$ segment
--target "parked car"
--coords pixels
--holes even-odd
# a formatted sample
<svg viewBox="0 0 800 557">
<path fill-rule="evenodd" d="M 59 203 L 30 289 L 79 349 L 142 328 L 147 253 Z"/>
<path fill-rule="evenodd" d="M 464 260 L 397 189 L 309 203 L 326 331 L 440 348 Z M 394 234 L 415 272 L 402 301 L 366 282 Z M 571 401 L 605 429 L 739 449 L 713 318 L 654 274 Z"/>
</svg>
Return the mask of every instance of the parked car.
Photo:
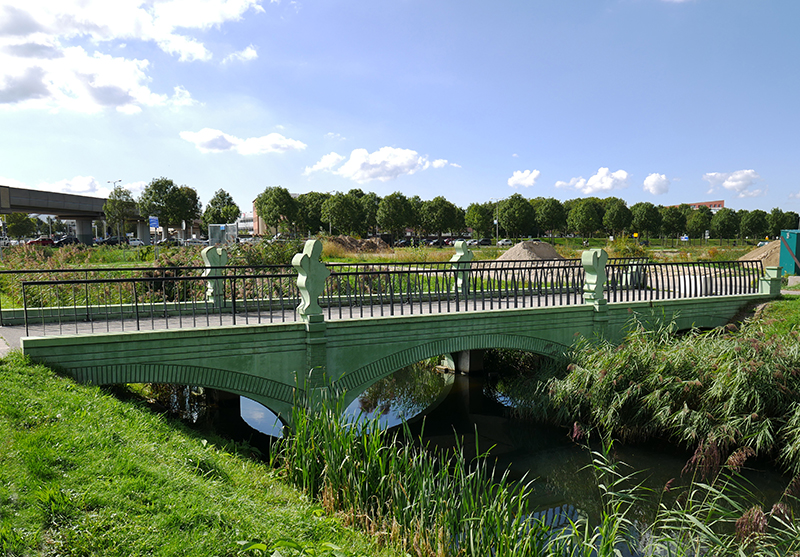
<svg viewBox="0 0 800 557">
<path fill-rule="evenodd" d="M 509 239 L 502 239 L 497 242 L 497 246 L 512 246 L 513 244 L 513 242 Z"/>
<path fill-rule="evenodd" d="M 81 244 L 80 240 L 73 236 L 68 236 L 55 241 L 53 245 L 56 247 L 60 247 L 64 246 L 71 245 Z"/>
<path fill-rule="evenodd" d="M 50 238 L 42 236 L 38 238 L 30 240 L 26 243 L 29 245 L 35 245 L 52 246 L 55 242 Z"/>
<path fill-rule="evenodd" d="M 130 242 L 126 236 L 118 237 L 120 236 L 111 236 L 101 240 L 97 242 L 99 246 L 100 245 L 114 246 L 119 245 L 126 245 Z"/>
<path fill-rule="evenodd" d="M 409 247 L 411 242 L 407 239 L 401 239 L 396 241 L 395 240 L 394 246 L 397 247 Z"/>
<path fill-rule="evenodd" d="M 133 247 L 139 247 L 144 245 L 144 243 L 141 239 L 135 238 L 131 238 L 129 241 L 129 245 Z"/>
<path fill-rule="evenodd" d="M 182 240 L 178 238 L 167 238 L 157 242 L 157 245 L 163 247 L 175 247 L 182 246 L 183 244 Z"/>
<path fill-rule="evenodd" d="M 190 238 L 183 241 L 183 245 L 188 246 L 204 246 L 208 245 L 208 241 L 196 238 Z"/>
<path fill-rule="evenodd" d="M 477 239 L 471 239 L 467 241 L 467 245 L 470 246 L 479 246 L 479 240 Z"/>
<path fill-rule="evenodd" d="M 491 238 L 481 238 L 479 241 L 479 245 L 484 246 L 490 246 L 492 245 L 492 241 Z"/>
</svg>

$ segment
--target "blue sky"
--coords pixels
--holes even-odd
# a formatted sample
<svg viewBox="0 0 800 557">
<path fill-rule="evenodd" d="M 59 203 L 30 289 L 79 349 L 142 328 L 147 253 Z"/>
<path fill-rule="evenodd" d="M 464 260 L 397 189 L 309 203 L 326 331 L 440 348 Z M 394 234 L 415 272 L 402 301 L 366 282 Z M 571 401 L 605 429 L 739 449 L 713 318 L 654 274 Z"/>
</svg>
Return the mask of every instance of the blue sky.
<svg viewBox="0 0 800 557">
<path fill-rule="evenodd" d="M 663 205 L 722 199 L 732 208 L 800 210 L 800 32 L 800 3 L 787 0 L 547 0 L 479 2 L 470 0 L 273 1 L 265 0 L 0 0 L 0 184 L 104 197 L 117 178 L 137 196 L 151 179 L 163 176 L 196 189 L 204 205 L 220 187 L 231 193 L 244 211 L 266 186 L 281 185 L 293 192 L 365 190 L 383 196 L 396 191 L 429 199 L 441 194 L 462 207 L 519 193 L 527 197 L 619 196 L 631 204 L 644 200 Z"/>
</svg>

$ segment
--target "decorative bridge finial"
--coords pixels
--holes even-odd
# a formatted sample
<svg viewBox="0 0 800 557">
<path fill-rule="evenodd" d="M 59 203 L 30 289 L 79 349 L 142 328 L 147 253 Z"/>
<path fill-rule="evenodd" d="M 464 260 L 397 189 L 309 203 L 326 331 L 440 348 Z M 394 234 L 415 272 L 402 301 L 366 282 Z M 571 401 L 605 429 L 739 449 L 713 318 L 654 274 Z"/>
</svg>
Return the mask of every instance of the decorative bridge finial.
<svg viewBox="0 0 800 557">
<path fill-rule="evenodd" d="M 298 311 L 302 319 L 307 320 L 309 315 L 322 315 L 322 309 L 318 303 L 319 296 L 323 293 L 326 279 L 330 274 L 329 269 L 318 260 L 322 252 L 322 243 L 318 240 L 307 240 L 302 253 L 297 253 L 291 261 L 298 273 L 297 283 L 301 300 Z"/>
</svg>

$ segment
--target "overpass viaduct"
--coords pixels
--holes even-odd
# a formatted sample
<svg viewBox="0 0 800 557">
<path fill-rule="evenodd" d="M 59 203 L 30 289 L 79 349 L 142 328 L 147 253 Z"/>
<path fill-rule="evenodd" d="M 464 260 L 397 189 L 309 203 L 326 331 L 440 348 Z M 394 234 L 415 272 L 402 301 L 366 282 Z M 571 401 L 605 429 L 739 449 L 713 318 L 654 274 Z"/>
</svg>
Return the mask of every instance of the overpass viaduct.
<svg viewBox="0 0 800 557">
<path fill-rule="evenodd" d="M 780 268 L 770 268 L 757 276 L 741 270 L 739 262 L 716 266 L 680 267 L 680 280 L 667 281 L 657 278 L 664 271 L 650 263 L 624 262 L 609 266 L 604 250 L 585 251 L 582 260 L 573 263 L 533 262 L 505 268 L 500 262 L 472 262 L 472 255 L 462 243 L 452 261 L 423 287 L 412 286 L 412 277 L 424 273 L 411 267 L 393 279 L 388 266 L 361 275 L 319 263 L 320 243 L 312 240 L 293 260 L 297 295 L 288 302 L 297 305 L 297 320 L 281 322 L 242 323 L 241 309 L 254 301 L 239 301 L 239 321 L 237 325 L 32 337 L 22 338 L 22 350 L 33 359 L 52 365 L 79 380 L 99 384 L 154 382 L 197 385 L 223 390 L 259 401 L 287 422 L 294 404 L 311 404 L 332 390 L 343 395 L 347 404 L 371 384 L 412 363 L 432 357 L 449 354 L 468 371 L 470 354 L 489 348 L 509 348 L 553 356 L 565 353 L 579 337 L 620 340 L 634 316 L 646 326 L 654 317 L 675 321 L 680 329 L 714 327 L 726 323 L 746 305 L 776 297 L 780 292 Z M 222 307 L 233 289 L 249 290 L 233 284 L 221 291 L 225 279 L 212 272 L 203 278 L 205 303 Z M 205 254 L 225 255 L 219 248 L 206 248 Z M 350 306 L 343 312 L 343 299 Z"/>
<path fill-rule="evenodd" d="M 62 219 L 76 220 L 76 236 L 83 243 L 89 245 L 93 243 L 92 221 L 105 218 L 103 209 L 106 199 L 94 197 L 19 188 L 0 185 L 0 214 L 21 213 L 30 213 L 54 215 Z M 149 244 L 150 228 L 147 221 L 142 220 L 138 224 L 137 232 L 142 240 Z"/>
</svg>

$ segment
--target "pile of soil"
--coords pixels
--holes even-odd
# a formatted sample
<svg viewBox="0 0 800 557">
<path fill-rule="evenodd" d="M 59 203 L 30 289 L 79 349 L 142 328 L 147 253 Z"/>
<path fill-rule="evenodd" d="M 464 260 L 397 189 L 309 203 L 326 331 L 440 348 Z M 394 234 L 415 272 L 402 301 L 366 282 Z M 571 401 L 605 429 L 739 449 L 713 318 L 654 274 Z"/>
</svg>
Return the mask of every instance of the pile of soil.
<svg viewBox="0 0 800 557">
<path fill-rule="evenodd" d="M 359 239 L 343 235 L 328 238 L 328 241 L 342 247 L 345 251 L 353 253 L 374 253 L 386 251 L 390 251 L 390 246 L 385 242 L 379 238 Z"/>
<path fill-rule="evenodd" d="M 551 244 L 539 241 L 523 241 L 512 247 L 496 259 L 499 260 L 538 260 L 565 259 L 559 255 Z"/>
<path fill-rule="evenodd" d="M 753 260 L 761 260 L 764 267 L 774 267 L 779 265 L 781 240 L 777 240 L 755 249 L 739 258 L 740 261 Z"/>
</svg>

